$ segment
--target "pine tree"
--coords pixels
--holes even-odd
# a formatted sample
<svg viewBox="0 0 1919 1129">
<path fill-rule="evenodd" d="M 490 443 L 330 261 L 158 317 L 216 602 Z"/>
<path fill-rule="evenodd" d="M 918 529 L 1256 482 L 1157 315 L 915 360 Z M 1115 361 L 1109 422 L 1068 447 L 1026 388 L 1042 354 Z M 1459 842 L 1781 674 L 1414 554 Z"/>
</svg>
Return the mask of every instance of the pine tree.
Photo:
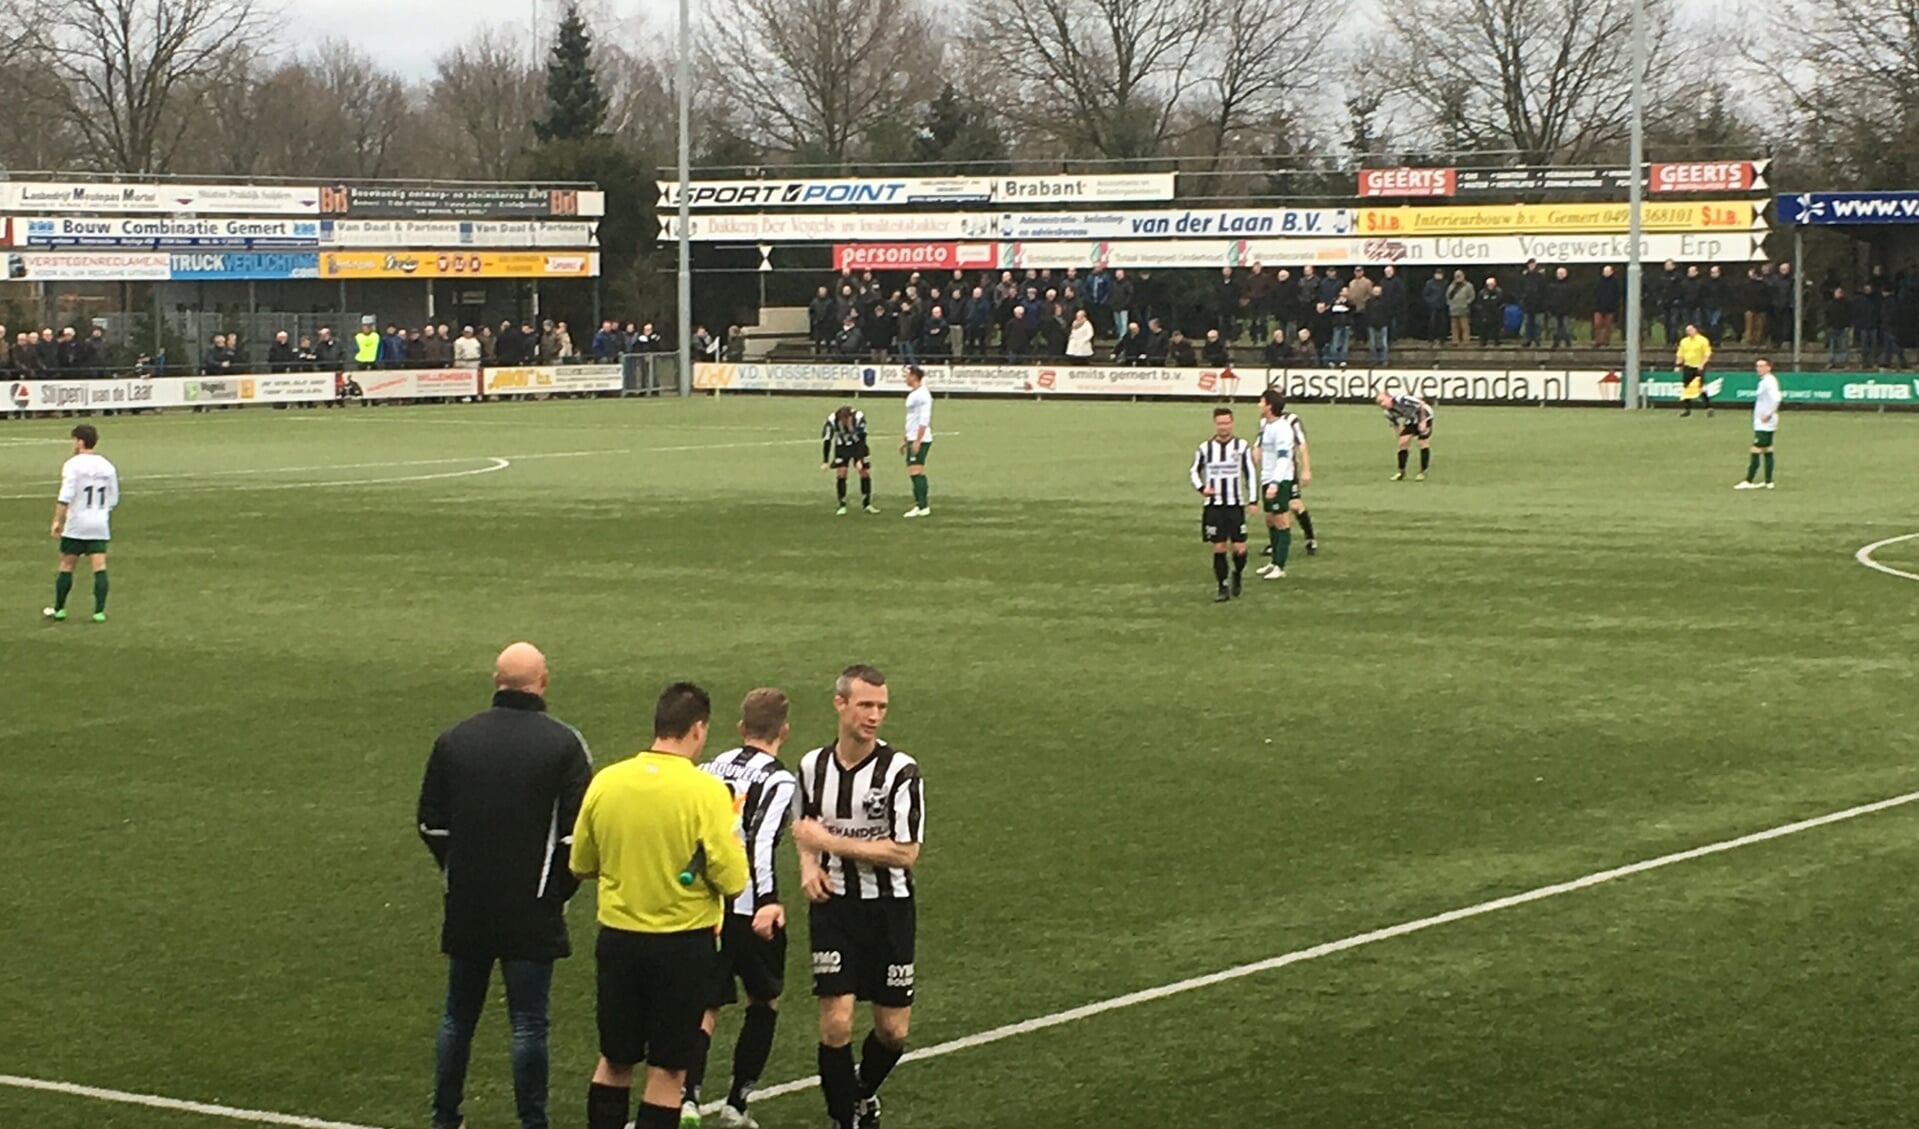
<svg viewBox="0 0 1919 1129">
<path fill-rule="evenodd" d="M 945 84 L 939 95 L 928 104 L 913 140 L 913 158 L 923 165 L 942 166 L 938 171 L 956 175 L 987 175 L 1003 171 L 1009 155 L 1008 146 L 992 115 L 977 101 L 962 94 L 950 82 Z"/>
<path fill-rule="evenodd" d="M 604 123 L 609 108 L 592 65 L 592 38 L 585 20 L 576 6 L 569 5 L 559 27 L 547 66 L 546 80 L 548 108 L 546 116 L 533 124 L 536 137 L 543 143 L 558 141 L 578 141 L 598 135 Z"/>
</svg>

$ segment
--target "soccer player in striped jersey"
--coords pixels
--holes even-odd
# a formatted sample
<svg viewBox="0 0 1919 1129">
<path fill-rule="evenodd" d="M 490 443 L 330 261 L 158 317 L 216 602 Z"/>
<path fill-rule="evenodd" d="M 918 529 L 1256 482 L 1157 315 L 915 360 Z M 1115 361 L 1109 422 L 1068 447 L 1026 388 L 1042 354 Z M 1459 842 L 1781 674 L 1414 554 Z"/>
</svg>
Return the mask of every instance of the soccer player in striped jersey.
<svg viewBox="0 0 1919 1129">
<path fill-rule="evenodd" d="M 1397 429 L 1398 437 L 1397 472 L 1392 476 L 1393 481 L 1404 480 L 1407 465 L 1409 443 L 1417 438 L 1420 451 L 1420 467 L 1416 480 L 1425 481 L 1431 460 L 1430 444 L 1434 421 L 1434 411 L 1425 401 L 1415 396 L 1381 392 L 1376 399 L 1388 422 Z"/>
<path fill-rule="evenodd" d="M 819 1072 L 832 1129 L 879 1129 L 879 1089 L 904 1052 L 915 992 L 916 905 L 913 872 L 923 843 L 924 813 L 921 776 L 915 760 L 878 738 L 889 703 L 885 676 L 872 666 L 854 665 L 843 671 L 836 682 L 833 702 L 838 722 L 836 742 L 804 754 L 798 771 L 803 816 L 793 828 L 800 851 L 802 886 L 808 900 L 814 986 L 820 1013 Z M 873 1022 L 856 1069 L 851 1044 L 856 1002 L 870 1002 Z"/>
<path fill-rule="evenodd" d="M 1284 417 L 1285 402 L 1280 392 L 1269 388 L 1260 398 L 1260 425 L 1253 453 L 1258 475 L 1260 505 L 1264 512 L 1269 534 L 1271 563 L 1258 570 L 1258 575 L 1268 580 L 1284 578 L 1284 569 L 1290 549 L 1292 507 L 1297 504 L 1296 471 L 1296 430 Z"/>
<path fill-rule="evenodd" d="M 697 1058 L 688 1071 L 683 1096 L 681 1127 L 691 1129 L 700 1123 L 700 1092 L 718 1009 L 737 1002 L 735 982 L 746 991 L 747 1006 L 734 1052 L 731 1084 L 718 1120 L 731 1129 L 758 1129 L 749 1111 L 751 1092 L 763 1072 L 773 1044 L 779 998 L 783 995 L 787 948 L 786 915 L 777 895 L 775 853 L 791 818 L 798 782 L 778 758 L 788 734 L 788 698 L 778 689 L 762 688 L 751 691 L 742 702 L 739 731 L 743 745 L 715 757 L 701 768 L 728 785 L 734 795 L 749 865 L 747 888 L 730 904 L 721 928 L 720 978 L 714 986 L 713 1003 L 704 1016 Z"/>
<path fill-rule="evenodd" d="M 1214 410 L 1215 434 L 1197 448 L 1188 474 L 1193 488 L 1203 496 L 1202 539 L 1212 546 L 1213 568 L 1217 586 L 1214 602 L 1224 602 L 1241 594 L 1247 554 L 1246 512 L 1252 500 L 1251 485 L 1257 480 L 1248 443 L 1234 435 L 1234 413 L 1229 407 L 1220 407 Z M 1229 545 L 1232 553 L 1230 581 L 1227 554 Z"/>
<path fill-rule="evenodd" d="M 822 431 L 822 470 L 835 470 L 839 516 L 847 513 L 847 480 L 849 467 L 858 468 L 863 508 L 869 515 L 880 512 L 872 503 L 871 463 L 866 419 L 864 413 L 843 405 L 825 420 Z"/>
</svg>

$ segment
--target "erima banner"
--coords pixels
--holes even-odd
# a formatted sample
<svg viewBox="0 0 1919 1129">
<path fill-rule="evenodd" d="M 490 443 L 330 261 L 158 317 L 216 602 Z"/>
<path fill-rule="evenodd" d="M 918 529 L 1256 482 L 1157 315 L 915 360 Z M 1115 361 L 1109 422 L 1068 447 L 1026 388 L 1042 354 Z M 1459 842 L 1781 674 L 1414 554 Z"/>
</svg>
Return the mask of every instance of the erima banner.
<svg viewBox="0 0 1919 1129">
<path fill-rule="evenodd" d="M 1557 168 L 1519 167 L 1502 169 L 1419 168 L 1362 169 L 1357 175 L 1357 192 L 1361 197 L 1380 198 L 1444 197 L 1481 195 L 1628 194 L 1633 177 L 1627 168 Z M 1769 160 L 1752 161 L 1663 163 L 1647 166 L 1641 182 L 1653 193 L 1765 192 Z"/>
<path fill-rule="evenodd" d="M 950 242 L 984 240 L 1100 239 L 1296 235 L 1344 235 L 1354 231 L 1353 213 L 1345 209 L 1246 208 L 1151 211 L 993 213 L 866 213 L 705 215 L 690 217 L 690 239 L 701 242 L 739 241 L 812 241 L 841 243 L 909 241 Z M 678 217 L 661 218 L 661 240 L 678 239 Z"/>
<path fill-rule="evenodd" d="M 1880 373 L 1776 373 L 1783 401 L 1790 403 L 1870 407 L 1874 406 L 1919 407 L 1919 380 L 1908 376 Z M 1757 375 L 1749 370 L 1715 373 L 1708 369 L 1705 389 L 1715 401 L 1751 403 L 1756 397 Z M 1683 386 L 1680 376 L 1670 371 L 1652 371 L 1642 377 L 1641 392 L 1651 402 L 1679 402 Z"/>
<path fill-rule="evenodd" d="M 1358 209 L 1354 229 L 1364 235 L 1432 236 L 1462 234 L 1626 234 L 1630 226 L 1630 208 L 1623 204 L 1510 204 L 1496 205 L 1414 206 Z M 1701 202 L 1655 202 L 1642 205 L 1642 226 L 1646 232 L 1766 231 L 1763 206 L 1739 199 Z"/>
<path fill-rule="evenodd" d="M 695 181 L 690 184 L 688 206 L 697 209 L 736 207 L 759 208 L 857 206 L 869 207 L 973 203 L 1090 203 L 1169 200 L 1173 198 L 1174 173 L 935 178 L 839 178 L 827 179 Z M 680 204 L 678 182 L 658 181 L 658 209 L 677 208 Z"/>
<path fill-rule="evenodd" d="M 427 249 L 468 247 L 508 249 L 523 248 L 578 249 L 598 246 L 596 222 L 484 220 L 459 221 L 326 219 L 318 221 L 317 243 L 326 248 L 366 249 L 371 248 Z"/>
<path fill-rule="evenodd" d="M 319 255 L 319 276 L 331 279 L 468 278 L 553 278 L 598 276 L 600 267 L 598 252 L 555 254 L 501 252 L 425 251 L 392 251 L 324 252 Z"/>
<path fill-rule="evenodd" d="M 1891 191 L 1887 192 L 1829 192 L 1780 195 L 1775 198 L 1775 216 L 1781 225 L 1837 226 L 1858 225 L 1919 225 L 1919 191 Z"/>
<path fill-rule="evenodd" d="M 1240 369 L 983 365 L 926 365 L 927 387 L 943 394 L 1192 398 L 1253 397 L 1269 386 L 1281 388 L 1290 398 L 1365 402 L 1383 392 L 1408 393 L 1443 402 L 1534 404 L 1619 404 L 1621 382 L 1616 372 L 1537 370 L 1454 372 L 1403 370 Z M 903 394 L 901 366 L 845 364 L 700 364 L 695 367 L 694 388 L 710 392 L 806 392 Z"/>
<path fill-rule="evenodd" d="M 997 269 L 1088 269 L 1101 264 L 1132 269 L 1244 267 L 1252 264 L 1341 266 L 1398 264 L 1402 266 L 1509 266 L 1533 259 L 1568 264 L 1623 262 L 1630 258 L 1630 237 L 1619 235 L 1527 235 L 1416 237 L 1378 236 L 1362 238 L 1158 241 L 1036 242 L 998 244 Z M 1666 233 L 1643 236 L 1640 245 L 1641 259 L 1730 264 L 1765 261 L 1763 238 L 1749 233 L 1705 234 Z"/>
<path fill-rule="evenodd" d="M 357 218 L 540 218 L 603 217 L 605 210 L 604 192 L 572 189 L 551 189 L 529 186 L 338 186 L 319 189 L 319 213 Z"/>
<path fill-rule="evenodd" d="M 316 187 L 293 187 L 246 185 L 133 184 L 65 182 L 10 182 L 0 183 L 0 211 L 38 213 L 213 214 L 289 216 L 312 216 L 320 213 L 320 190 Z"/>
<path fill-rule="evenodd" d="M 108 217 L 45 217 L 14 220 L 14 243 L 21 247 L 149 249 L 296 249 L 318 247 L 321 225 L 319 220 L 277 219 L 112 218 Z"/>
</svg>

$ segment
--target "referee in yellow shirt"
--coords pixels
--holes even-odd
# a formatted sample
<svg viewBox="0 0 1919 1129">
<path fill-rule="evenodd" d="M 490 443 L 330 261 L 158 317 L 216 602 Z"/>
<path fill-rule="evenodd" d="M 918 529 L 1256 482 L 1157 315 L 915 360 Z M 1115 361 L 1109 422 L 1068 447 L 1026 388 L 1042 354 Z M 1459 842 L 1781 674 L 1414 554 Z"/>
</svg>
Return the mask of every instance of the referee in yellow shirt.
<svg viewBox="0 0 1919 1129">
<path fill-rule="evenodd" d="M 1688 324 L 1676 350 L 1676 371 L 1682 378 L 1681 398 L 1685 407 L 1682 418 L 1692 413 L 1692 401 L 1697 398 L 1706 409 L 1709 419 L 1713 414 L 1713 407 L 1705 382 L 1705 369 L 1712 355 L 1711 343 L 1699 330 L 1696 325 Z"/>
<path fill-rule="evenodd" d="M 652 748 L 598 773 L 588 787 L 574 831 L 569 868 L 582 880 L 598 878 L 597 1011 L 601 1055 L 588 1094 L 588 1129 L 625 1129 L 635 1069 L 643 1061 L 647 1067 L 636 1129 L 676 1129 L 685 1074 L 700 1052 L 701 1021 L 718 971 L 717 932 L 728 900 L 744 890 L 749 868 L 729 787 L 695 767 L 707 738 L 711 707 L 708 693 L 689 683 L 676 683 L 663 690 L 656 705 Z"/>
</svg>

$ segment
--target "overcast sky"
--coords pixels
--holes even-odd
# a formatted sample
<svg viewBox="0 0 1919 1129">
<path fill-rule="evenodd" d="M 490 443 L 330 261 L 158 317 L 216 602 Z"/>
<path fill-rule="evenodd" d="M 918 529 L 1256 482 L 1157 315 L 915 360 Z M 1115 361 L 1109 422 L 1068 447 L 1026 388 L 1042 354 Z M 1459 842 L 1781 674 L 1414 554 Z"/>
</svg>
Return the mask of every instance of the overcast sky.
<svg viewBox="0 0 1919 1129">
<path fill-rule="evenodd" d="M 524 36 L 537 3 L 548 38 L 564 6 L 564 0 L 326 0 L 284 0 L 281 12 L 289 33 L 279 42 L 283 48 L 296 49 L 325 38 L 342 39 L 371 53 L 378 61 L 410 78 L 431 74 L 433 61 L 441 52 L 465 39 L 477 24 L 508 26 Z M 657 10 L 671 0 L 590 0 L 581 6 L 600 27 L 605 14 L 621 20 L 634 20 L 644 6 Z"/>
</svg>

